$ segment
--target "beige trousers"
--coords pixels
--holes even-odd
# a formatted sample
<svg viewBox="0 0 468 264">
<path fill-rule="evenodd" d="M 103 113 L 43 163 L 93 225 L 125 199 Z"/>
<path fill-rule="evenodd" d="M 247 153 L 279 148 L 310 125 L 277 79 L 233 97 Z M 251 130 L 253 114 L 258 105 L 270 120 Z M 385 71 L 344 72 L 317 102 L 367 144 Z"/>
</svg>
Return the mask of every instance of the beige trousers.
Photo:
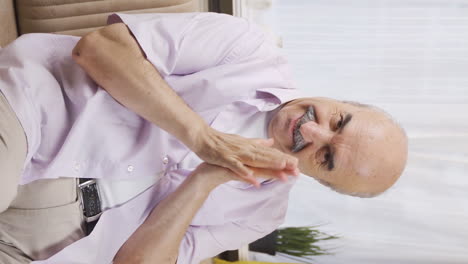
<svg viewBox="0 0 468 264">
<path fill-rule="evenodd" d="M 0 264 L 9 264 L 28 263 L 34 260 L 41 260 L 46 259 L 68 245 L 84 236 L 83 215 L 77 200 L 76 185 L 76 179 L 70 178 L 65 178 L 50 180 L 39 180 L 26 185 L 18 185 L 26 154 L 26 139 L 22 128 L 13 111 L 2 94 L 0 92 Z"/>
</svg>

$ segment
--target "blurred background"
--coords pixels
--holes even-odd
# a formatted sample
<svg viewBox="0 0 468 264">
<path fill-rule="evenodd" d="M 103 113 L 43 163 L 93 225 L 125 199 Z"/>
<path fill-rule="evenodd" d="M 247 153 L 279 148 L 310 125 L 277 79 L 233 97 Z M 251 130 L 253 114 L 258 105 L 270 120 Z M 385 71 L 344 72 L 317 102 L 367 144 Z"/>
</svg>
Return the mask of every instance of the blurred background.
<svg viewBox="0 0 468 264">
<path fill-rule="evenodd" d="M 464 264 L 468 263 L 468 0 L 331 0 L 240 0 L 234 6 L 234 12 L 260 24 L 274 35 L 292 66 L 297 85 L 311 96 L 323 96 L 356 101 L 377 105 L 392 114 L 406 130 L 409 138 L 409 160 L 406 170 L 397 184 L 381 196 L 371 199 L 352 198 L 335 193 L 304 176 L 293 189 L 285 226 L 321 225 L 319 230 L 342 237 L 321 245 L 335 254 L 315 257 L 315 263 L 329 264 Z M 257 260 L 293 262 L 289 259 L 255 254 Z"/>
</svg>

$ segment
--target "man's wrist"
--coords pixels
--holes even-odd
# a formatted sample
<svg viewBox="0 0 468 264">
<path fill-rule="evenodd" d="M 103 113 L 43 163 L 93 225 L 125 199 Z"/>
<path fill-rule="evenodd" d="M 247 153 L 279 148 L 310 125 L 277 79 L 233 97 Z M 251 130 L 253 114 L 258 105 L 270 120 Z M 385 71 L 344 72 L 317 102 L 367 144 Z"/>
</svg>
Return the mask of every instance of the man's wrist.
<svg viewBox="0 0 468 264">
<path fill-rule="evenodd" d="M 185 136 L 186 140 L 185 144 L 194 152 L 197 154 L 199 154 L 205 146 L 208 139 L 213 131 L 213 129 L 209 126 L 200 118 L 201 122 L 193 122 L 186 130 L 185 128 L 186 133 Z"/>
<path fill-rule="evenodd" d="M 227 170 L 223 168 L 220 170 L 201 170 L 199 166 L 187 179 L 188 183 L 194 185 L 199 189 L 201 193 L 210 193 L 214 189 L 220 185 L 232 180 L 223 170 Z M 213 166 L 217 167 L 218 166 L 212 165 L 207 166 Z"/>
<path fill-rule="evenodd" d="M 187 183 L 193 186 L 198 190 L 197 193 L 200 194 L 205 194 L 207 195 L 220 184 L 213 179 L 210 179 L 210 177 L 206 175 L 202 175 L 197 173 L 192 173 L 192 175 L 186 179 Z"/>
</svg>

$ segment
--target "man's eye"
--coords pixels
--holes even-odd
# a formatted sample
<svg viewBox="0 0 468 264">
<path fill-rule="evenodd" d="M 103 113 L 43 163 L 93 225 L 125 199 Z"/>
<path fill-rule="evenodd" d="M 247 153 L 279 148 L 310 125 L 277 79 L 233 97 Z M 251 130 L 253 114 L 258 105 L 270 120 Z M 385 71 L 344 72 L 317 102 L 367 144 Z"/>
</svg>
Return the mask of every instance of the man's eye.
<svg viewBox="0 0 468 264">
<path fill-rule="evenodd" d="M 341 128 L 343 124 L 343 117 L 344 116 L 340 115 L 340 119 L 336 124 L 336 128 L 337 130 Z"/>
<path fill-rule="evenodd" d="M 330 153 L 328 152 L 324 154 L 322 164 L 327 164 L 329 162 L 330 158 Z"/>
</svg>

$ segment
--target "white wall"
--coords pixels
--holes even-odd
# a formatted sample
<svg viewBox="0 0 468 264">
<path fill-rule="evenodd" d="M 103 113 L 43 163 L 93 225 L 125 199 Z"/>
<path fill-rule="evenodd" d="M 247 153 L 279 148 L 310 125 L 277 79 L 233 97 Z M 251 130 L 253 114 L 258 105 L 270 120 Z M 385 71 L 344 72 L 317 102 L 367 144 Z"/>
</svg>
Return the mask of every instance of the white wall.
<svg viewBox="0 0 468 264">
<path fill-rule="evenodd" d="M 293 66 L 298 85 L 312 96 L 326 96 L 375 104 L 390 112 L 406 129 L 410 140 L 409 163 L 403 176 L 393 188 L 378 198 L 368 199 L 353 198 L 334 193 L 310 179 L 302 178 L 293 191 L 286 225 L 326 224 L 321 230 L 342 236 L 341 240 L 330 243 L 336 255 L 316 257 L 317 263 L 328 264 L 394 264 L 456 264 L 468 263 L 468 0 L 275 0 L 268 11 L 257 15 L 257 20 L 269 25 L 282 37 L 285 51 Z"/>
</svg>

